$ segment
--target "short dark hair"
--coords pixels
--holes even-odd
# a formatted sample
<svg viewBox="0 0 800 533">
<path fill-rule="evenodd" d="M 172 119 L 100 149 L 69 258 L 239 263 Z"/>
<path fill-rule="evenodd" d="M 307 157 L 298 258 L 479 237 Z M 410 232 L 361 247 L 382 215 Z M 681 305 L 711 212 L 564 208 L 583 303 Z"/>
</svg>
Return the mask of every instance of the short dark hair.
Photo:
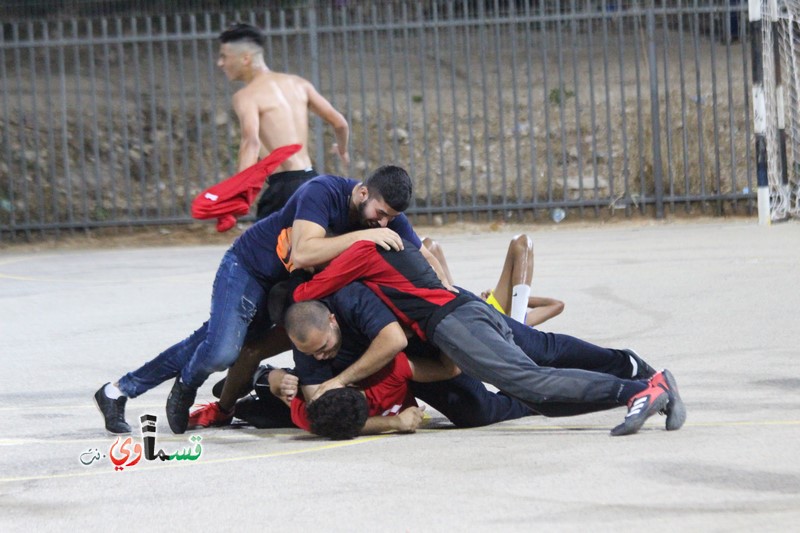
<svg viewBox="0 0 800 533">
<path fill-rule="evenodd" d="M 219 39 L 222 44 L 231 43 L 250 42 L 262 48 L 265 46 L 265 37 L 263 33 L 260 29 L 253 25 L 239 22 L 235 22 L 219 35 Z"/>
<path fill-rule="evenodd" d="M 403 168 L 393 165 L 385 165 L 377 169 L 368 177 L 364 183 L 368 190 L 370 196 L 381 198 L 395 211 L 402 212 L 406 210 L 410 203 L 413 190 L 413 186 L 411 178 L 407 172 Z"/>
<path fill-rule="evenodd" d="M 310 424 L 311 432 L 319 436 L 335 440 L 347 440 L 356 437 L 364 427 L 369 414 L 366 398 L 359 390 L 351 388 L 337 388 L 326 392 L 316 400 L 307 405 L 307 412 Z"/>
<path fill-rule="evenodd" d="M 286 311 L 284 315 L 284 326 L 289 336 L 297 339 L 301 342 L 305 342 L 309 330 L 324 331 L 329 327 L 329 320 L 330 310 L 323 304 L 315 299 L 292 304 Z"/>
</svg>

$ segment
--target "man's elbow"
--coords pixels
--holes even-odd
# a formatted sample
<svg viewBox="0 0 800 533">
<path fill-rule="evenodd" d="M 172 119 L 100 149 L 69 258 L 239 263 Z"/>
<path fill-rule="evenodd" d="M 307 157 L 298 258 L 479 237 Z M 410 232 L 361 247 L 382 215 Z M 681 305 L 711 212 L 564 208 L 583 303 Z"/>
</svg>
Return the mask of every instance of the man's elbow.
<svg viewBox="0 0 800 533">
<path fill-rule="evenodd" d="M 314 266 L 303 256 L 299 254 L 292 253 L 292 266 L 295 268 L 309 268 Z"/>
<path fill-rule="evenodd" d="M 311 268 L 315 266 L 310 255 L 303 252 L 297 250 L 293 250 L 291 256 L 291 260 L 292 264 L 295 269 L 302 269 Z"/>
<path fill-rule="evenodd" d="M 337 136 L 346 136 L 350 135 L 350 126 L 344 116 L 340 115 L 331 123 L 333 130 Z"/>
<path fill-rule="evenodd" d="M 408 344 L 408 340 L 405 334 L 401 328 L 399 332 L 393 332 L 392 339 L 392 348 L 394 353 L 398 353 L 402 351 L 406 348 Z"/>
<path fill-rule="evenodd" d="M 261 146 L 260 142 L 257 138 L 256 140 L 243 139 L 240 145 L 239 158 L 240 166 L 245 163 L 245 169 L 257 162 Z"/>
</svg>

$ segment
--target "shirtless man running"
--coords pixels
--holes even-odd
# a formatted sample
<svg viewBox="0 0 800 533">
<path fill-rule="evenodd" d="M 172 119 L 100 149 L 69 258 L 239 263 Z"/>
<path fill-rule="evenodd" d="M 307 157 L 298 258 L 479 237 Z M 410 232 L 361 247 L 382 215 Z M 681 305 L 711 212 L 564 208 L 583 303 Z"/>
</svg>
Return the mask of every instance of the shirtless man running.
<svg viewBox="0 0 800 533">
<path fill-rule="evenodd" d="M 349 164 L 348 144 L 349 128 L 347 121 L 315 88 L 309 81 L 299 76 L 271 71 L 264 61 L 265 36 L 256 26 L 236 22 L 219 35 L 220 51 L 217 64 L 231 81 L 242 81 L 246 85 L 236 92 L 232 98 L 233 108 L 239 119 L 241 134 L 237 173 L 257 163 L 262 147 L 268 152 L 285 145 L 302 144 L 302 149 L 284 162 L 269 179 L 268 186 L 257 203 L 257 218 L 261 219 L 282 207 L 294 191 L 304 182 L 316 176 L 308 151 L 309 109 L 333 127 L 336 140 L 330 152 L 336 152 L 345 165 Z"/>
</svg>

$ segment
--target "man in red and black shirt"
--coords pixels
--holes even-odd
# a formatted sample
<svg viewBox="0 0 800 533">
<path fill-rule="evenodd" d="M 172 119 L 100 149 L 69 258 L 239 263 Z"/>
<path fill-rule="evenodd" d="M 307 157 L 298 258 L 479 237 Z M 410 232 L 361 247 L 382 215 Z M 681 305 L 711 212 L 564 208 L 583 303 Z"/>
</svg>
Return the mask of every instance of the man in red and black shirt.
<svg viewBox="0 0 800 533">
<path fill-rule="evenodd" d="M 371 242 L 356 242 L 331 262 L 329 266 L 310 281 L 297 287 L 293 293 L 295 301 L 320 298 L 356 280 L 363 282 L 394 312 L 401 324 L 411 329 L 423 340 L 429 340 L 469 375 L 492 384 L 508 394 L 519 399 L 536 411 L 549 402 L 619 406 L 627 404 L 630 409 L 623 424 L 612 430 L 612 435 L 634 434 L 649 416 L 661 411 L 667 413 L 667 429 L 678 429 L 685 419 L 685 412 L 672 376 L 668 371 L 659 372 L 649 381 L 621 378 L 605 373 L 578 369 L 539 366 L 525 352 L 514 343 L 514 335 L 501 314 L 475 297 L 446 289 L 420 253 L 410 246 L 398 252 L 381 250 Z M 329 389 L 348 385 L 373 373 L 386 364 L 390 356 L 383 360 L 365 355 L 350 369 L 320 386 L 312 399 L 316 399 Z M 559 346 L 548 346 L 550 339 L 543 339 L 540 352 L 543 359 L 552 359 Z"/>
</svg>

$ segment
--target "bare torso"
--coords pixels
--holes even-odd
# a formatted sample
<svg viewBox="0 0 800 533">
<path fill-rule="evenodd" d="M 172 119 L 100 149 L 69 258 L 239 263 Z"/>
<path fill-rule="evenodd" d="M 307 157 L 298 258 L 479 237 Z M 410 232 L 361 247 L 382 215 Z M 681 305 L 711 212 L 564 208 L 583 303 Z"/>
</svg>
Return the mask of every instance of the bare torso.
<svg viewBox="0 0 800 533">
<path fill-rule="evenodd" d="M 237 97 L 245 98 L 257 105 L 259 117 L 259 140 L 268 153 L 278 147 L 290 144 L 300 144 L 304 147 L 282 164 L 276 171 L 302 170 L 313 166 L 307 150 L 308 138 L 308 82 L 298 76 L 282 73 L 268 71 L 259 74 L 249 83 L 237 93 Z"/>
</svg>

